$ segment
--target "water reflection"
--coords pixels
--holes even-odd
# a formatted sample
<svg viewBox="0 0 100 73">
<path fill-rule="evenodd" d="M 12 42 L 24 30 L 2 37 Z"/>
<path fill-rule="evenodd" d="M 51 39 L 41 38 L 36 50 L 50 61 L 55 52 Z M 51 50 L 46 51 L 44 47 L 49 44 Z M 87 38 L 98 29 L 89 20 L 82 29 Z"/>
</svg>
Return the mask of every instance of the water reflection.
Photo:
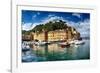
<svg viewBox="0 0 100 73">
<path fill-rule="evenodd" d="M 41 45 L 42 46 L 38 46 L 34 44 L 29 44 L 30 48 L 31 49 L 25 52 L 22 50 L 22 62 L 34 62 L 49 61 L 53 61 L 68 60 L 74 60 L 85 59 L 89 59 L 90 57 L 90 45 L 88 44 L 90 44 L 89 40 L 85 40 L 85 44 L 79 45 L 72 44 L 70 47 L 63 47 L 59 46 L 59 45 L 56 41 L 56 43 Z"/>
</svg>

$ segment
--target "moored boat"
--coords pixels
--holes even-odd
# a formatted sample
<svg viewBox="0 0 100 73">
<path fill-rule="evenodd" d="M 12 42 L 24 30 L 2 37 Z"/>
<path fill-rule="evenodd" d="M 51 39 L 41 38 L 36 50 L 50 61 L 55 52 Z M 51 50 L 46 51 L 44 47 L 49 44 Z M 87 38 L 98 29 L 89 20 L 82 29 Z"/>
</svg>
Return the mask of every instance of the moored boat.
<svg viewBox="0 0 100 73">
<path fill-rule="evenodd" d="M 64 42 L 60 43 L 57 44 L 63 48 L 66 47 L 70 47 L 70 43 Z"/>
<path fill-rule="evenodd" d="M 48 44 L 50 44 L 50 42 L 35 42 L 34 44 L 38 46 L 42 46 Z"/>
<path fill-rule="evenodd" d="M 81 40 L 76 40 L 75 39 L 74 44 L 79 45 L 86 43 L 82 40 L 80 41 Z"/>
</svg>

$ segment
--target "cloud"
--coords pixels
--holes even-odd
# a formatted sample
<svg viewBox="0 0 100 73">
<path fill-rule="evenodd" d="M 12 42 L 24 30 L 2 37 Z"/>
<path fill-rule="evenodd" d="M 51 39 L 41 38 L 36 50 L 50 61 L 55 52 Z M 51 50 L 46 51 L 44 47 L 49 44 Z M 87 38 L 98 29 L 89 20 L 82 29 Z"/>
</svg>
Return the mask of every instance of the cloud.
<svg viewBox="0 0 100 73">
<path fill-rule="evenodd" d="M 80 21 L 76 23 L 71 21 L 66 21 L 69 26 L 75 27 L 77 31 L 79 31 L 82 37 L 89 37 L 90 35 L 90 20 L 88 19 L 83 20 L 85 21 Z"/>
<path fill-rule="evenodd" d="M 82 22 L 81 21 L 78 28 L 78 32 L 79 30 L 81 32 L 81 36 L 84 37 L 89 37 L 90 35 L 90 21 L 87 19 Z"/>
<path fill-rule="evenodd" d="M 55 16 L 54 14 L 50 14 L 49 13 L 48 18 L 52 17 L 56 17 Z"/>
<path fill-rule="evenodd" d="M 37 12 L 37 15 L 40 15 L 40 12 Z"/>
<path fill-rule="evenodd" d="M 81 14 L 77 13 L 73 13 L 72 16 L 75 16 L 79 18 L 81 17 Z"/>
<path fill-rule="evenodd" d="M 36 18 L 38 16 L 36 14 L 32 16 L 32 19 Z"/>
<path fill-rule="evenodd" d="M 59 20 L 63 20 L 64 22 L 64 18 L 62 17 L 50 14 L 49 13 L 48 17 L 47 17 L 40 22 L 44 23 L 48 23 L 50 21 L 54 21 L 57 20 L 55 21 Z"/>
<path fill-rule="evenodd" d="M 36 18 L 39 14 L 40 16 L 40 12 L 38 12 L 32 16 L 32 19 Z"/>
<path fill-rule="evenodd" d="M 27 31 L 31 30 L 37 25 L 42 24 L 40 23 L 25 23 L 23 24 L 22 25 L 22 30 L 26 30 Z"/>
<path fill-rule="evenodd" d="M 22 30 L 26 30 L 26 31 L 30 30 L 30 29 L 32 25 L 32 23 L 25 23 L 23 24 L 22 25 Z"/>
<path fill-rule="evenodd" d="M 26 30 L 27 31 L 33 29 L 36 25 L 48 23 L 49 21 L 53 21 L 56 20 L 56 21 L 60 19 L 63 20 L 64 20 L 63 17 L 61 17 L 53 15 L 48 15 L 48 17 L 47 17 L 42 20 L 40 21 L 42 22 L 32 23 L 22 23 L 22 30 Z M 35 18 L 37 16 L 35 15 L 32 17 Z"/>
</svg>

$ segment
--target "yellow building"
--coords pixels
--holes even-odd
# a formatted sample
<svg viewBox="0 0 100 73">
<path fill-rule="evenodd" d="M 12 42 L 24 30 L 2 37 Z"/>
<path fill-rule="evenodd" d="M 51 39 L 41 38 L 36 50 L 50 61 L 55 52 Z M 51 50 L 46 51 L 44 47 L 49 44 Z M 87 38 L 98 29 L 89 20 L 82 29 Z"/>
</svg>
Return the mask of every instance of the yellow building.
<svg viewBox="0 0 100 73">
<path fill-rule="evenodd" d="M 61 30 L 49 31 L 50 32 L 44 31 L 40 33 L 36 32 L 38 33 L 33 33 L 31 34 L 32 38 L 32 40 L 46 41 L 65 41 L 63 40 L 67 41 L 65 40 L 71 40 L 80 38 L 80 33 L 76 31 L 76 29 L 72 27 L 69 27 L 69 28 Z"/>
<path fill-rule="evenodd" d="M 48 41 L 59 41 L 67 39 L 66 38 L 66 31 L 64 30 L 55 30 L 57 31 L 52 31 L 48 32 Z"/>
<path fill-rule="evenodd" d="M 33 37 L 34 35 L 34 40 L 44 41 L 45 39 L 45 33 L 44 32 L 42 33 L 34 33 L 34 34 Z"/>
</svg>

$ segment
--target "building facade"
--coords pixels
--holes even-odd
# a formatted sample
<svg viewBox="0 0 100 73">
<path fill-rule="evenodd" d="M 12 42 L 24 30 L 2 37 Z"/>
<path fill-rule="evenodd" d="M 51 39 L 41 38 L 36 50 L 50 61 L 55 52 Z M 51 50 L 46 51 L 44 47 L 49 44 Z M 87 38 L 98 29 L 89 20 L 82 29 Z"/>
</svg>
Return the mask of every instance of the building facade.
<svg viewBox="0 0 100 73">
<path fill-rule="evenodd" d="M 35 40 L 44 41 L 60 41 L 73 40 L 80 38 L 80 34 L 77 30 L 76 32 L 76 29 L 71 27 L 66 29 L 61 30 L 49 31 L 50 32 L 44 31 L 40 33 L 33 33 L 32 31 L 31 36 L 31 40 Z"/>
</svg>

